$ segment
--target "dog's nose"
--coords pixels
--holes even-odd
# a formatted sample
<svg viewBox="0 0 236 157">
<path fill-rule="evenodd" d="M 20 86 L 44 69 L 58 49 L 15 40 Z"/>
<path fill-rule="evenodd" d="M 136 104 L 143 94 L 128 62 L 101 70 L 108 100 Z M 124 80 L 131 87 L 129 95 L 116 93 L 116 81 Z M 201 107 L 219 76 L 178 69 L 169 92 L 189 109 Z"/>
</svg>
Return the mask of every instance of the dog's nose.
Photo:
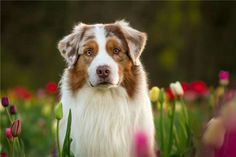
<svg viewBox="0 0 236 157">
<path fill-rule="evenodd" d="M 97 68 L 96 72 L 99 77 L 104 78 L 108 77 L 110 73 L 110 67 L 106 65 L 101 66 L 97 67 Z"/>
</svg>

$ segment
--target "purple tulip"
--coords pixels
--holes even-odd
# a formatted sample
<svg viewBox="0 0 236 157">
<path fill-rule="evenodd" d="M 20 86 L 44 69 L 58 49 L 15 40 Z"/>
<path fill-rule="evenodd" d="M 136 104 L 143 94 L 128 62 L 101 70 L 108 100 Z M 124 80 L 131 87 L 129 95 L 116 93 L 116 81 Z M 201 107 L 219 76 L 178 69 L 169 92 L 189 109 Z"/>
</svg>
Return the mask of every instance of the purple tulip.
<svg viewBox="0 0 236 157">
<path fill-rule="evenodd" d="M 17 111 L 16 105 L 11 105 L 9 110 L 10 112 L 10 114 L 14 115 L 18 112 Z"/>
<path fill-rule="evenodd" d="M 8 97 L 4 96 L 3 98 L 2 96 L 1 102 L 3 106 L 3 107 L 7 107 L 9 104 L 9 102 Z"/>
</svg>

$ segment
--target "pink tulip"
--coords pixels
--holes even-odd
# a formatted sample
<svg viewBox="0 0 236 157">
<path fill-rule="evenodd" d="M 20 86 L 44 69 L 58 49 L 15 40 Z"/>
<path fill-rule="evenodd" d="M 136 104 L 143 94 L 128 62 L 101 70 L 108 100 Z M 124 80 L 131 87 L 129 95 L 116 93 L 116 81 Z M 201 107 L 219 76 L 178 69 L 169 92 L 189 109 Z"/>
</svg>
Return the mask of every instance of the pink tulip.
<svg viewBox="0 0 236 157">
<path fill-rule="evenodd" d="M 225 139 L 223 144 L 221 148 L 215 150 L 215 157 L 236 157 L 236 130 L 228 132 L 225 135 Z"/>
<path fill-rule="evenodd" d="M 11 132 L 11 128 L 6 128 L 5 131 L 5 135 L 7 138 L 7 139 L 11 140 L 13 137 Z"/>
<path fill-rule="evenodd" d="M 219 79 L 222 80 L 228 80 L 229 76 L 229 72 L 227 71 L 221 70 L 219 73 Z"/>
<path fill-rule="evenodd" d="M 152 152 L 150 148 L 150 146 L 147 135 L 146 136 L 145 132 L 140 131 L 136 133 L 135 138 L 135 148 L 134 146 L 135 152 L 135 157 L 152 157 Z"/>
<path fill-rule="evenodd" d="M 219 80 L 221 85 L 228 85 L 229 81 L 229 72 L 227 71 L 221 70 L 219 73 Z"/>
</svg>

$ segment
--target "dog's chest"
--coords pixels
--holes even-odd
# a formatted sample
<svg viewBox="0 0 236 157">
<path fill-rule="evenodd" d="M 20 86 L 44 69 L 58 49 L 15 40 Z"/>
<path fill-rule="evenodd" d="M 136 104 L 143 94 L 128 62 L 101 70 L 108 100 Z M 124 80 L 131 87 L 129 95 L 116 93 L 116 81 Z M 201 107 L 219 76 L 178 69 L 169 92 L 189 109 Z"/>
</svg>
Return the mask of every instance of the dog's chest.
<svg viewBox="0 0 236 157">
<path fill-rule="evenodd" d="M 75 156 L 90 157 L 123 157 L 130 156 L 133 140 L 134 131 L 137 123 L 137 115 L 138 113 L 131 102 L 128 99 L 123 91 L 115 91 L 102 93 L 96 92 L 86 91 L 75 99 L 69 101 L 71 105 L 67 105 L 72 109 L 72 129 L 71 135 L 73 139 L 72 150 L 75 154 Z"/>
</svg>

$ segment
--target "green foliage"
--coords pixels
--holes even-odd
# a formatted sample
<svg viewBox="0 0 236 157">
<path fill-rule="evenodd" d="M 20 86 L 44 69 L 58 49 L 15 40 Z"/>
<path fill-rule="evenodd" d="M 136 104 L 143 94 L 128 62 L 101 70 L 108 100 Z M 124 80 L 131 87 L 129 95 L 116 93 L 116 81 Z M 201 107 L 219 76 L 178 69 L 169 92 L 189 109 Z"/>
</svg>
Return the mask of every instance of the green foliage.
<svg viewBox="0 0 236 157">
<path fill-rule="evenodd" d="M 34 157 L 41 156 L 47 156 L 52 153 L 54 142 L 54 127 L 53 129 L 54 124 L 53 117 L 52 118 L 53 113 L 52 108 L 54 107 L 50 104 L 56 103 L 49 97 L 42 100 L 35 99 L 31 101 L 24 101 L 10 98 L 10 103 L 17 105 L 17 115 L 22 122 L 22 129 L 21 133 L 19 137 L 19 144 L 17 141 L 16 145 L 20 145 L 26 156 L 36 156 Z M 5 136 L 5 128 L 10 127 L 9 122 L 7 115 L 4 110 L 0 110 L 0 116 L 1 114 L 0 123 L 0 127 L 2 131 L 0 133 L 1 141 L 0 139 L 0 144 L 2 148 L 0 151 L 4 151 L 8 153 L 10 152 L 10 148 L 8 144 L 7 140 Z M 43 145 L 42 143 L 43 140 Z"/>
<path fill-rule="evenodd" d="M 72 154 L 71 149 L 70 145 L 71 147 L 72 138 L 70 137 L 71 129 L 71 124 L 72 118 L 71 113 L 71 109 L 70 109 L 68 117 L 67 126 L 66 134 L 65 137 L 62 150 L 62 156 L 65 157 L 74 157 L 73 152 Z"/>
</svg>

